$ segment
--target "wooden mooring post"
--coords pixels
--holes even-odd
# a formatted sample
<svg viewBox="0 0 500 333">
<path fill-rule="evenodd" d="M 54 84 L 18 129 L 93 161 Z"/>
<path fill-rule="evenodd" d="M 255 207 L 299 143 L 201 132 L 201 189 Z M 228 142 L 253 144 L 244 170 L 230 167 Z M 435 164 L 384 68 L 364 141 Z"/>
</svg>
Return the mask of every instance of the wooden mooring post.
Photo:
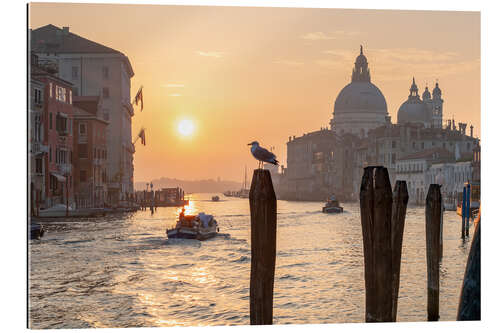
<svg viewBox="0 0 500 333">
<path fill-rule="evenodd" d="M 397 316 L 397 310 L 400 280 L 401 254 L 405 220 L 407 204 L 409 199 L 406 181 L 397 180 L 395 185 L 393 195 L 391 229 L 392 260 L 393 279 L 392 282 L 392 321 L 396 322 Z"/>
<path fill-rule="evenodd" d="M 466 207 L 466 188 L 464 185 L 463 189 L 462 200 L 461 211 L 462 221 L 461 238 L 464 239 L 465 239 L 465 221 L 466 217 L 465 213 Z"/>
<path fill-rule="evenodd" d="M 365 168 L 361 184 L 360 195 L 360 205 L 363 240 L 365 275 L 365 318 L 366 322 L 390 322 L 396 320 L 397 312 L 397 298 L 399 291 L 399 284 L 402 238 L 404 227 L 404 220 L 408 198 L 405 182 L 400 182 L 395 186 L 394 201 L 387 168 L 370 166 Z"/>
<path fill-rule="evenodd" d="M 439 275 L 440 247 L 442 207 L 442 199 L 440 189 L 440 185 L 436 184 L 431 184 L 428 191 L 426 199 L 425 217 L 426 243 L 427 273 L 427 303 L 428 321 L 437 321 L 439 318 Z"/>
<path fill-rule="evenodd" d="M 480 229 L 481 221 L 479 216 L 479 220 L 476 226 L 466 266 L 461 292 L 457 316 L 457 321 L 477 320 L 481 320 L 481 252 Z"/>
<path fill-rule="evenodd" d="M 249 196 L 251 220 L 251 265 L 250 288 L 250 325 L 271 325 L 273 320 L 273 295 L 275 268 L 276 252 L 277 210 L 276 198 L 269 170 L 255 169 L 253 176 Z"/>
<path fill-rule="evenodd" d="M 466 189 L 466 226 L 465 233 L 466 237 L 469 237 L 469 231 L 470 213 L 471 212 L 470 207 L 471 189 L 470 183 L 468 183 Z"/>
</svg>

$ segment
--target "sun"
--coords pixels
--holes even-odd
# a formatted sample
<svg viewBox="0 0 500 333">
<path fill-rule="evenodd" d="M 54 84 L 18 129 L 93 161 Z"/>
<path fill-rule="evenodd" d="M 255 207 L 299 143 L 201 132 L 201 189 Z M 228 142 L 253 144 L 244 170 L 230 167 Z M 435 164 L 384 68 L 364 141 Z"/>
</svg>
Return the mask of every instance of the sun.
<svg viewBox="0 0 500 333">
<path fill-rule="evenodd" d="M 192 120 L 188 119 L 184 119 L 180 121 L 178 125 L 178 132 L 183 136 L 190 136 L 193 134 L 194 130 L 194 124 Z"/>
</svg>

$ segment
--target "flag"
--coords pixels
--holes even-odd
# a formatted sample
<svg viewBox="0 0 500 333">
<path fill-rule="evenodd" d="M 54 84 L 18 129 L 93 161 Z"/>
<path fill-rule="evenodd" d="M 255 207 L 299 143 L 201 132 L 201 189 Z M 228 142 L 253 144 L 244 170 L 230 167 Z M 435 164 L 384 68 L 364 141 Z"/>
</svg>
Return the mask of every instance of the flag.
<svg viewBox="0 0 500 333">
<path fill-rule="evenodd" d="M 144 128 L 142 129 L 141 130 L 139 134 L 140 139 L 141 137 L 141 142 L 145 147 L 146 143 L 145 130 Z"/>
<path fill-rule="evenodd" d="M 138 106 L 139 99 L 141 103 L 141 112 L 143 109 L 143 99 L 142 86 L 141 86 L 135 97 L 134 101 L 136 106 L 137 104 Z"/>
</svg>

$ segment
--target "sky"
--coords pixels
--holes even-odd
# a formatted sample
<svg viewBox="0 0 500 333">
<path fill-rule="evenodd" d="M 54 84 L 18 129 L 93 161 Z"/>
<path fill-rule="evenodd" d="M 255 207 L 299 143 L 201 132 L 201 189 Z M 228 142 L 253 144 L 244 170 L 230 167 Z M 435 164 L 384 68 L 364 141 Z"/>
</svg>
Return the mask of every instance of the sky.
<svg viewBox="0 0 500 333">
<path fill-rule="evenodd" d="M 29 26 L 35 28 L 46 25 L 69 26 L 71 32 L 121 51 L 129 57 L 135 73 L 131 81 L 131 96 L 142 84 L 145 104 L 143 113 L 137 108 L 131 124 L 134 138 L 142 127 L 146 128 L 147 146 L 136 144 L 134 181 L 145 181 L 165 177 L 192 180 L 208 178 L 243 181 L 245 164 L 251 170 L 257 166 L 246 144 L 257 139 L 263 147 L 273 147 L 279 161 L 286 165 L 286 144 L 289 136 L 297 136 L 329 126 L 335 99 L 342 88 L 349 83 L 353 65 L 361 43 L 369 64 L 372 81 L 384 94 L 392 121 L 397 122 L 397 109 L 407 98 L 413 76 L 422 95 L 426 84 L 432 89 L 437 79 L 442 90 L 444 118 L 474 125 L 475 136 L 480 134 L 480 12 L 372 10 L 230 7 L 204 7 L 198 6 L 35 3 L 30 5 Z"/>
</svg>

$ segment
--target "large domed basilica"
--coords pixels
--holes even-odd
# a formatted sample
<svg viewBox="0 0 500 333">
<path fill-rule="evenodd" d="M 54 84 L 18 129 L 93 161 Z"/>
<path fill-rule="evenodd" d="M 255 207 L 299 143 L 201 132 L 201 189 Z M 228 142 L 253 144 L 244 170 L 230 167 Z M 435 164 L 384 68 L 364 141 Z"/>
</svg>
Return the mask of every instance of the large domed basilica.
<svg viewBox="0 0 500 333">
<path fill-rule="evenodd" d="M 361 45 L 360 53 L 356 59 L 354 68 L 352 74 L 352 81 L 341 90 L 335 101 L 333 117 L 330 123 L 332 130 L 339 134 L 350 133 L 363 137 L 367 135 L 368 130 L 384 125 L 390 119 L 388 115 L 386 101 L 384 96 L 378 87 L 371 82 L 370 72 L 368 66 L 368 62 Z"/>
</svg>

